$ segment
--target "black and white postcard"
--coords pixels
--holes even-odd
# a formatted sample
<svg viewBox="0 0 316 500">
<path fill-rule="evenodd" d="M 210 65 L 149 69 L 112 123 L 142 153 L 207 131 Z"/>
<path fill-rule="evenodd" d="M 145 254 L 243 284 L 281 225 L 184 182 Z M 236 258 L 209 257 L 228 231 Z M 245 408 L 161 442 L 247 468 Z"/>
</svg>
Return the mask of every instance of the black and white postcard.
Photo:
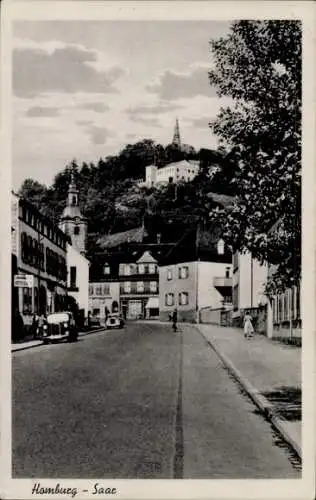
<svg viewBox="0 0 316 500">
<path fill-rule="evenodd" d="M 1 449 L 2 455 L 0 495 L 2 499 L 141 499 L 306 499 L 314 497 L 315 433 L 315 74 L 315 7 L 313 2 L 162 2 L 6 1 L 2 8 L 1 221 Z"/>
</svg>

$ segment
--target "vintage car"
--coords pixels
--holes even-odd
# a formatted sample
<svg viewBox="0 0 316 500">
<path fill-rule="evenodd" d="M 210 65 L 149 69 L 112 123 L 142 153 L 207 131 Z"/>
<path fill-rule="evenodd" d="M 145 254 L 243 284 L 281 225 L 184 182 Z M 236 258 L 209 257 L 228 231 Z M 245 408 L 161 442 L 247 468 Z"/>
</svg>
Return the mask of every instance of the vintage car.
<svg viewBox="0 0 316 500">
<path fill-rule="evenodd" d="M 116 328 L 122 328 L 124 325 L 124 321 L 120 315 L 118 314 L 110 314 L 107 319 L 106 322 L 106 327 L 107 329 Z"/>
<path fill-rule="evenodd" d="M 60 312 L 48 315 L 46 324 L 43 327 L 41 334 L 41 340 L 45 343 L 53 342 L 63 340 L 68 340 L 68 342 L 76 341 L 78 337 L 78 332 L 76 324 L 72 313 L 67 311 L 68 312 Z"/>
</svg>

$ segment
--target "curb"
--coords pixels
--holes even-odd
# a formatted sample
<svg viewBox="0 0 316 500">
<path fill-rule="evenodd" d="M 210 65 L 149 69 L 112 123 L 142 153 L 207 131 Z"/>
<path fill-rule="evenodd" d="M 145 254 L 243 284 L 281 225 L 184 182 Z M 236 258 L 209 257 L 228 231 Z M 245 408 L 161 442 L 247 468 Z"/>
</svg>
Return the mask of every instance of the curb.
<svg viewBox="0 0 316 500">
<path fill-rule="evenodd" d="M 282 420 L 276 415 L 272 404 L 263 396 L 259 390 L 255 388 L 233 364 L 219 349 L 214 342 L 206 338 L 204 334 L 199 330 L 201 334 L 209 346 L 212 348 L 228 370 L 244 389 L 250 398 L 261 411 L 266 418 L 270 421 L 272 425 L 279 433 L 282 437 L 298 456 L 302 461 L 302 453 L 301 446 L 293 439 L 285 428 Z"/>
<path fill-rule="evenodd" d="M 28 345 L 14 349 L 11 348 L 11 354 L 21 351 L 38 347 L 43 345 L 44 344 L 40 341 L 39 340 L 37 344 Z M 98 329 L 80 333 L 79 334 L 78 336 L 81 337 L 92 334 L 97 333 L 106 329 L 103 327 Z"/>
</svg>

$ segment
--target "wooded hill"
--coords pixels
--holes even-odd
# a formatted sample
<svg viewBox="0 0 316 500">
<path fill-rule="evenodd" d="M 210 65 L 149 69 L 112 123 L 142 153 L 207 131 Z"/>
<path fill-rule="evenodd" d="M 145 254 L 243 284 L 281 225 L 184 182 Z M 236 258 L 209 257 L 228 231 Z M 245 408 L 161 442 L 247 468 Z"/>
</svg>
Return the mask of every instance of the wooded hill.
<svg viewBox="0 0 316 500">
<path fill-rule="evenodd" d="M 75 159 L 55 176 L 53 183 L 50 188 L 32 179 L 25 179 L 18 194 L 26 198 L 57 223 L 66 203 L 71 171 L 74 170 L 77 187 L 80 192 L 80 205 L 82 212 L 88 219 L 88 254 L 94 253 L 97 249 L 96 242 L 100 236 L 139 227 L 143 222 L 146 226 L 149 240 L 155 238 L 158 231 L 166 241 L 175 241 L 184 228 L 196 223 L 197 218 L 206 218 L 213 202 L 205 197 L 209 191 L 232 195 L 236 190 L 232 181 L 236 173 L 236 169 L 233 163 L 223 150 L 215 151 L 204 149 L 196 152 L 193 147 L 186 147 L 184 151 L 172 145 L 164 147 L 147 139 L 131 145 L 127 145 L 118 155 L 101 158 L 97 164 L 79 164 Z M 158 167 L 183 159 L 200 161 L 200 173 L 192 182 L 180 183 L 177 187 L 173 184 L 157 189 L 138 188 L 137 183 L 138 179 L 145 178 L 145 167 L 155 162 Z M 219 169 L 211 179 L 208 174 L 209 166 L 218 165 Z"/>
</svg>

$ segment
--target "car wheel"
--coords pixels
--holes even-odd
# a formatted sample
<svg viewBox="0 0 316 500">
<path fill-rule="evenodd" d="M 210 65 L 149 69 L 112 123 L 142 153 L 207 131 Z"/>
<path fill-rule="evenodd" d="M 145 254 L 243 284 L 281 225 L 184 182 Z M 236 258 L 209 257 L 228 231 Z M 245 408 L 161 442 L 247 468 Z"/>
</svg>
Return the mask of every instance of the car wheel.
<svg viewBox="0 0 316 500">
<path fill-rule="evenodd" d="M 46 345 L 50 342 L 47 340 L 43 340 L 43 344 Z"/>
</svg>

